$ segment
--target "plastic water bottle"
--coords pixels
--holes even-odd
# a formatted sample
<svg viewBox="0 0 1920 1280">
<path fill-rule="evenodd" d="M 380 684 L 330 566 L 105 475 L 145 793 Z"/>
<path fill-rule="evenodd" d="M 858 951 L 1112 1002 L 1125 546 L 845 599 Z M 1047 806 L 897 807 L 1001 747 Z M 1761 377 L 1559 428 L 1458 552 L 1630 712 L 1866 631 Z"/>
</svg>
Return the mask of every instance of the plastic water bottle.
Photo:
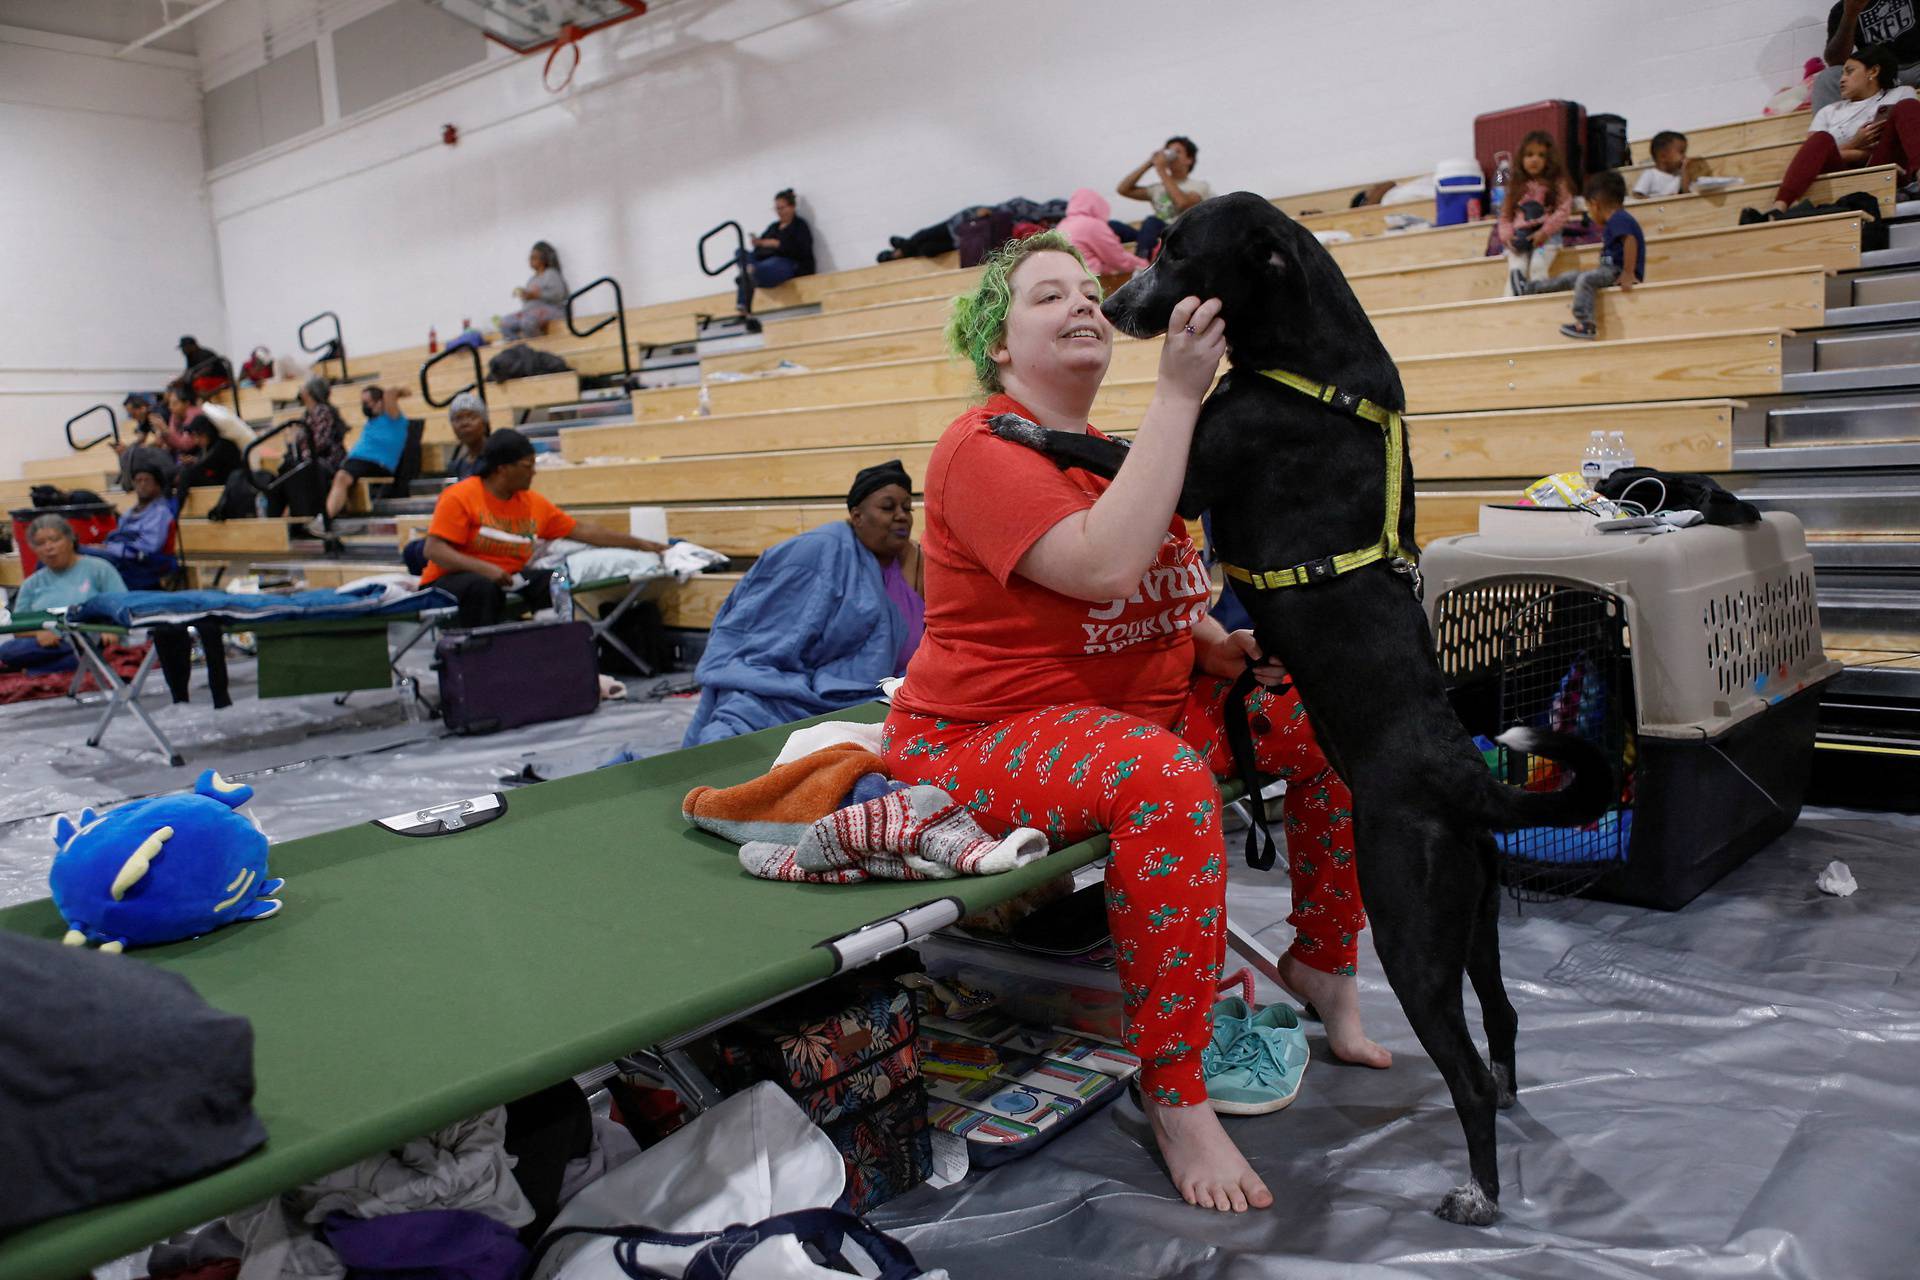
<svg viewBox="0 0 1920 1280">
<path fill-rule="evenodd" d="M 1589 488 L 1595 488 L 1606 473 L 1607 447 L 1606 432 L 1594 429 L 1590 434 L 1589 440 L 1583 453 L 1581 465 L 1581 474 Z"/>
<path fill-rule="evenodd" d="M 418 682 L 413 676 L 402 676 L 395 684 L 401 700 L 404 718 L 409 723 L 419 723 L 422 719 L 422 711 L 418 691 Z"/>
<path fill-rule="evenodd" d="M 430 326 L 427 348 L 430 354 L 439 352 L 439 345 L 437 337 L 437 329 Z"/>
<path fill-rule="evenodd" d="M 711 406 L 710 397 L 707 385 L 703 381 L 699 388 L 698 397 L 698 416 L 711 416 Z"/>
<path fill-rule="evenodd" d="M 1499 216 L 1504 206 L 1506 190 L 1510 184 L 1512 173 L 1512 159 L 1510 153 L 1503 151 L 1495 152 L 1493 184 L 1490 193 L 1490 212 L 1492 216 Z"/>
<path fill-rule="evenodd" d="M 564 623 L 574 620 L 575 608 L 572 592 L 572 582 L 564 564 L 554 571 L 550 579 L 550 589 L 552 604 L 557 618 Z"/>
<path fill-rule="evenodd" d="M 1608 449 L 1611 468 L 1606 474 L 1611 475 L 1613 471 L 1634 467 L 1636 463 L 1635 455 L 1625 436 L 1624 432 L 1616 430 L 1609 433 L 1608 440 Z"/>
</svg>

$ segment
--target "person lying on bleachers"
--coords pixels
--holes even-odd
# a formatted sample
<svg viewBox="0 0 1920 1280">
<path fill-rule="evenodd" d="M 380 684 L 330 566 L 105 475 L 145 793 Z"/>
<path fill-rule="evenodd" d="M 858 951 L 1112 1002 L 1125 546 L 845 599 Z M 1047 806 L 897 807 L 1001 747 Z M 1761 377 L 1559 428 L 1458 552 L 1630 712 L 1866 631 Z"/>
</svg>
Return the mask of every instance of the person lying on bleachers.
<svg viewBox="0 0 1920 1280">
<path fill-rule="evenodd" d="M 739 274 L 736 278 L 736 311 L 741 316 L 751 315 L 753 298 L 756 287 L 774 287 L 797 277 L 815 274 L 815 261 L 811 229 L 806 220 L 797 214 L 796 196 L 790 187 L 774 195 L 773 206 L 776 218 L 752 243 L 751 250 L 743 249 L 735 256 Z"/>
<path fill-rule="evenodd" d="M 166 493 L 163 475 L 157 466 L 144 462 L 133 470 L 131 489 L 138 501 L 133 508 L 120 516 L 117 525 L 100 544 L 80 547 L 82 554 L 99 557 L 113 564 L 130 590 L 158 590 L 163 579 L 177 569 L 178 561 L 170 552 L 177 512 L 176 501 Z"/>
<path fill-rule="evenodd" d="M 896 459 L 858 472 L 848 494 L 848 519 L 815 529 L 771 547 L 736 585 L 717 614 L 695 673 L 703 691 L 682 746 L 720 740 L 857 704 L 873 697 L 879 680 L 903 673 L 924 632 L 924 581 L 919 548 L 912 542 L 913 512 L 910 477 Z"/>
<path fill-rule="evenodd" d="M 1123 223 L 1113 224 L 1121 240 L 1134 240 L 1138 256 L 1150 261 L 1163 231 L 1178 215 L 1214 195 L 1210 183 L 1190 177 L 1197 158 L 1197 145 L 1189 138 L 1177 135 L 1170 138 L 1118 184 L 1117 193 L 1124 198 L 1145 201 L 1152 205 L 1153 213 L 1142 221 L 1136 234 L 1121 230 Z M 1142 186 L 1139 181 L 1151 167 L 1159 181 Z"/>
<path fill-rule="evenodd" d="M 463 480 L 475 474 L 482 448 L 491 431 L 490 418 L 485 402 L 475 391 L 465 391 L 454 397 L 449 405 L 450 425 L 457 442 L 447 459 L 446 470 L 455 480 Z"/>
<path fill-rule="evenodd" d="M 358 479 L 391 478 L 396 472 L 408 439 L 409 421 L 398 402 L 411 393 L 407 388 L 369 386 L 362 391 L 363 427 L 356 442 L 332 477 L 325 503 L 325 520 L 329 525 L 344 509 L 353 485 Z"/>
<path fill-rule="evenodd" d="M 28 526 L 25 540 L 40 564 L 18 589 L 11 611 L 17 614 L 46 611 L 75 605 L 93 596 L 127 589 L 118 572 L 107 559 L 80 555 L 78 537 L 63 516 L 48 513 L 35 517 Z M 0 641 L 0 670 L 54 673 L 73 670 L 79 659 L 55 631 L 45 630 Z"/>
<path fill-rule="evenodd" d="M 1110 222 L 1110 206 L 1107 200 L 1092 189 L 1083 187 L 1075 191 L 1069 200 L 1067 217 L 1061 221 L 1057 229 L 1073 243 L 1092 270 L 1099 275 L 1124 274 L 1144 269 L 1148 265 L 1145 259 L 1127 250 Z"/>
<path fill-rule="evenodd" d="M 506 594 L 518 578 L 521 599 L 531 610 L 547 604 L 552 570 L 528 568 L 537 541 L 568 537 L 592 546 L 611 546 L 659 553 L 667 549 L 660 543 L 581 523 L 531 488 L 536 471 L 536 453 L 531 443 L 519 432 L 508 429 L 489 435 L 482 449 L 476 474 L 445 489 L 437 501 L 425 541 L 426 566 L 419 585 L 439 587 L 457 600 L 456 629 L 492 625 L 506 618 Z"/>
<path fill-rule="evenodd" d="M 135 392 L 127 396 L 122 407 L 131 430 L 129 439 L 111 445 L 119 460 L 117 483 L 122 490 L 133 491 L 135 470 L 144 467 L 159 468 L 164 488 L 170 487 L 177 468 L 175 456 L 166 443 L 168 425 L 165 415 L 158 411 L 150 395 Z"/>
<path fill-rule="evenodd" d="M 1901 69 L 1895 55 L 1884 44 L 1860 48 L 1846 59 L 1840 75 L 1840 99 L 1814 112 L 1807 137 L 1791 161 L 1771 207 L 1762 216 L 1743 211 L 1742 222 L 1779 219 L 1804 194 L 1820 174 L 1852 168 L 1898 164 L 1902 187 L 1912 182 L 1920 163 L 1920 103 L 1913 88 L 1896 82 Z"/>
<path fill-rule="evenodd" d="M 1066 202 L 1056 198 L 1041 202 L 1022 197 L 1015 197 L 995 205 L 973 205 L 959 210 L 943 223 L 923 228 L 907 236 L 890 236 L 891 248 L 878 254 L 878 262 L 909 257 L 931 257 L 954 251 L 961 228 L 969 222 L 1002 213 L 1009 225 L 1024 222 L 1053 225 L 1065 216 Z M 1135 233 L 1128 227 L 1124 238 L 1129 238 Z"/>
<path fill-rule="evenodd" d="M 533 245 L 529 255 L 529 264 L 534 274 L 525 285 L 514 289 L 514 295 L 524 303 L 517 311 L 496 318 L 496 326 L 503 340 L 514 341 L 541 336 L 551 322 L 561 317 L 570 291 L 562 274 L 557 250 L 542 239 Z"/>
</svg>

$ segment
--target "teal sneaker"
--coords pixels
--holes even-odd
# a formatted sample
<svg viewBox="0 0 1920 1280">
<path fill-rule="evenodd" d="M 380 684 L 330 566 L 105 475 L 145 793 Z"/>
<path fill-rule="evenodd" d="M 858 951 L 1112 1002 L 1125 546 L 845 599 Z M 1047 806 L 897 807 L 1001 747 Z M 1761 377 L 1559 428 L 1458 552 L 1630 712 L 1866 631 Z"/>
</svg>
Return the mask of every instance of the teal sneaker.
<svg viewBox="0 0 1920 1280">
<path fill-rule="evenodd" d="M 1295 1010 L 1283 1001 L 1254 1013 L 1243 1001 L 1235 997 L 1214 1006 L 1214 1034 L 1202 1054 L 1202 1067 L 1211 1107 L 1218 1113 L 1233 1115 L 1261 1115 L 1284 1109 L 1297 1098 L 1311 1056 Z"/>
</svg>

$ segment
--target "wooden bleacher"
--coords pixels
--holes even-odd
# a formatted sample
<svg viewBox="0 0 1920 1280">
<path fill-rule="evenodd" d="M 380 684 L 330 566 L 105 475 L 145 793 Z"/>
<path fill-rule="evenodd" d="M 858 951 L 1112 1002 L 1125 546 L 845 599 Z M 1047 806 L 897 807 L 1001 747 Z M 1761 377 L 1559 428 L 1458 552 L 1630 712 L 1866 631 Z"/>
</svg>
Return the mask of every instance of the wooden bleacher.
<svg viewBox="0 0 1920 1280">
<path fill-rule="evenodd" d="M 1694 155 L 1751 184 L 1729 191 L 1635 203 L 1649 237 L 1648 284 L 1600 295 L 1601 342 L 1574 345 L 1559 338 L 1566 295 L 1504 299 L 1505 262 L 1483 256 L 1488 223 L 1387 235 L 1363 233 L 1378 207 L 1348 220 L 1344 198 L 1364 183 L 1274 200 L 1288 211 L 1324 208 L 1310 226 L 1345 225 L 1360 237 L 1332 249 L 1399 365 L 1407 392 L 1421 540 L 1473 529 L 1481 503 L 1511 499 L 1522 481 L 1573 466 L 1591 430 L 1625 430 L 1644 465 L 1712 473 L 1733 467 L 1736 399 L 1780 391 L 1784 333 L 1822 322 L 1829 274 L 1860 266 L 1859 214 L 1737 227 L 1738 209 L 1763 199 L 1808 124 L 1804 113 L 1688 131 Z M 920 480 L 938 435 L 974 398 L 969 371 L 945 358 L 940 334 L 951 300 L 979 277 L 947 260 L 911 259 L 807 278 L 758 294 L 757 309 L 818 308 L 765 320 L 762 346 L 705 353 L 699 365 L 712 413 L 702 416 L 697 385 L 633 392 L 632 420 L 568 426 L 559 433 L 560 458 L 542 466 L 535 486 L 582 517 L 623 526 L 628 505 L 665 505 L 669 532 L 726 552 L 743 568 L 779 540 L 844 517 L 843 493 L 854 470 L 896 456 Z M 193 493 L 181 532 L 190 557 L 295 565 L 319 586 L 385 567 L 364 561 L 295 562 L 288 521 L 204 521 L 215 494 Z M 1093 420 L 1123 435 L 1135 430 L 1152 396 L 1159 343 L 1120 340 Z M 691 341 L 700 315 L 731 313 L 731 291 L 626 309 L 631 342 Z M 707 626 L 740 573 L 704 575 L 662 601 L 670 626 Z M 488 388 L 497 426 L 522 410 L 578 400 L 578 376 Z M 552 333 L 534 344 L 562 355 L 587 377 L 620 369 L 616 329 L 582 339 Z M 423 348 L 351 355 L 355 376 L 415 386 Z M 1886 167 L 1823 177 L 1814 200 L 1865 190 L 1890 211 L 1895 173 Z M 430 465 L 452 438 L 444 412 L 426 414 Z M 70 456 L 36 464 L 35 473 L 66 477 L 94 471 Z M 436 372 L 437 395 L 465 382 L 467 365 L 450 361 Z M 270 410 L 296 388 L 265 387 L 242 402 Z M 424 515 L 394 518 L 394 548 L 424 528 Z M 1556 269 L 1591 265 L 1598 248 L 1564 250 Z M 357 424 L 358 392 L 346 386 L 334 401 Z M 1859 636 L 1869 651 L 1888 638 Z"/>
</svg>

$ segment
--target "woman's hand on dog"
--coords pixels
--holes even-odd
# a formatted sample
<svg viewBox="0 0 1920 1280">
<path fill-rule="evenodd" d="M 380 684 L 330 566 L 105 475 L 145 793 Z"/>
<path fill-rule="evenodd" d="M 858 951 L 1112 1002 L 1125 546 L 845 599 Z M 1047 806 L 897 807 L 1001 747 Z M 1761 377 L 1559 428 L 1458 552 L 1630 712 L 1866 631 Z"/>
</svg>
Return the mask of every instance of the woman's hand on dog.
<svg viewBox="0 0 1920 1280">
<path fill-rule="evenodd" d="M 1219 299 L 1201 299 L 1190 296 L 1181 300 L 1172 310 L 1159 364 L 1158 376 L 1160 389 L 1174 392 L 1198 402 L 1210 389 L 1226 347 Z"/>
<path fill-rule="evenodd" d="M 1255 663 L 1255 680 L 1261 686 L 1272 687 L 1286 681 L 1286 672 L 1277 659 L 1266 659 L 1252 630 L 1243 629 L 1229 633 L 1209 644 L 1203 633 L 1196 630 L 1196 642 L 1200 647 L 1198 666 L 1208 674 L 1227 679 L 1237 678 L 1250 660 Z"/>
</svg>

